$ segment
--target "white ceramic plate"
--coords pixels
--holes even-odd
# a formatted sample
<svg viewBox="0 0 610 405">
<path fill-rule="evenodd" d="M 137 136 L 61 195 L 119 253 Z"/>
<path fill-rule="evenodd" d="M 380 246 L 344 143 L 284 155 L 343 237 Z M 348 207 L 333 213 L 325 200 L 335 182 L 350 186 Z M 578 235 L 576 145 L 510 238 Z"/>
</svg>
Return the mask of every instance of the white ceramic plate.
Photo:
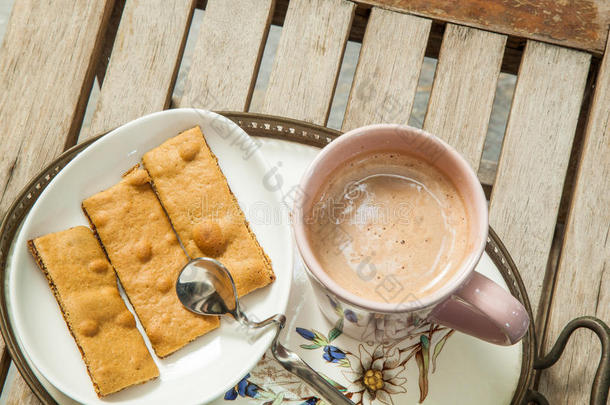
<svg viewBox="0 0 610 405">
<path fill-rule="evenodd" d="M 41 235 L 88 223 L 81 210 L 81 200 L 118 182 L 124 172 L 139 162 L 143 154 L 178 133 L 196 125 L 200 126 L 255 234 L 272 261 L 277 279 L 273 285 L 252 293 L 243 300 L 248 313 L 260 319 L 285 310 L 290 290 L 293 252 L 289 226 L 277 191 L 266 185 L 264 180 L 269 168 L 258 149 L 259 144 L 228 119 L 207 111 L 191 109 L 175 109 L 148 115 L 122 126 L 91 145 L 70 162 L 45 189 L 26 218 L 11 250 L 7 270 L 9 293 L 8 312 L 20 345 L 30 362 L 45 378 L 66 395 L 81 403 L 162 404 L 172 403 L 189 404 L 205 403 L 223 394 L 256 364 L 270 344 L 274 332 L 270 329 L 253 339 L 232 321 L 222 320 L 220 328 L 200 338 L 165 359 L 154 357 L 160 371 L 160 378 L 142 385 L 130 388 L 100 400 L 95 393 L 76 345 L 67 328 L 46 280 L 27 250 L 26 241 Z"/>
</svg>

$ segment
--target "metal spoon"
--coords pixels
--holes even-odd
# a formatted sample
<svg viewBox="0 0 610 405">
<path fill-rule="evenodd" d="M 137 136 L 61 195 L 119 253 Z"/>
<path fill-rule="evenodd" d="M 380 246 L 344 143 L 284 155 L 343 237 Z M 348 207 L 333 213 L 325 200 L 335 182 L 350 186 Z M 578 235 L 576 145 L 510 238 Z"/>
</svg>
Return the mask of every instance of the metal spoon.
<svg viewBox="0 0 610 405">
<path fill-rule="evenodd" d="M 189 261 L 182 269 L 176 284 L 176 291 L 179 299 L 188 310 L 201 315 L 223 315 L 230 314 L 233 318 L 246 327 L 257 329 L 272 324 L 277 325 L 277 331 L 271 346 L 272 352 L 277 361 L 288 371 L 296 375 L 311 386 L 324 398 L 332 404 L 354 405 L 354 403 L 326 381 L 322 376 L 315 371 L 296 354 L 288 349 L 278 342 L 279 333 L 284 326 L 286 319 L 283 314 L 277 314 L 260 322 L 252 322 L 240 309 L 234 281 L 226 267 L 218 261 L 211 258 L 197 258 Z"/>
</svg>

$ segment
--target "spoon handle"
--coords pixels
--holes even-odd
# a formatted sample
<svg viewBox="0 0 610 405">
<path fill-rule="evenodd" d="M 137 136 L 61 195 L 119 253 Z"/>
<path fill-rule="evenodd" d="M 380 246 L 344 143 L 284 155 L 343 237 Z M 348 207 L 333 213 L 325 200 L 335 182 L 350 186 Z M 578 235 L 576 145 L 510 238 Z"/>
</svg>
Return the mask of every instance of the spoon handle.
<svg viewBox="0 0 610 405">
<path fill-rule="evenodd" d="M 318 373 L 314 370 L 295 353 L 285 347 L 276 341 L 272 348 L 272 352 L 277 361 L 288 371 L 299 377 L 313 388 L 326 400 L 331 404 L 336 405 L 356 405 L 350 399 L 345 396 L 337 389 L 329 383 Z"/>
<path fill-rule="evenodd" d="M 259 322 L 250 321 L 246 315 L 240 311 L 238 304 L 233 316 L 241 323 L 256 329 L 264 327 L 271 324 L 276 324 L 277 330 L 272 344 L 271 351 L 278 362 L 288 371 L 294 374 L 311 386 L 325 399 L 332 405 L 355 405 L 354 402 L 345 396 L 318 373 L 314 370 L 295 353 L 279 343 L 279 335 L 285 324 L 287 318 L 282 314 L 278 314 Z"/>
</svg>

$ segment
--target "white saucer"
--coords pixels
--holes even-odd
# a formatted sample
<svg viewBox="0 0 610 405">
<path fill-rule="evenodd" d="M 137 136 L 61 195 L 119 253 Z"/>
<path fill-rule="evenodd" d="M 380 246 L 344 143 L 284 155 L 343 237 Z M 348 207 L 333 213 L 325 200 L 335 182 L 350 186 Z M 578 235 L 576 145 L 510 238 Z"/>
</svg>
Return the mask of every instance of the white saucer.
<svg viewBox="0 0 610 405">
<path fill-rule="evenodd" d="M 422 399 L 424 404 L 463 405 L 482 404 L 499 405 L 510 404 L 518 384 L 522 362 L 522 343 L 507 347 L 494 345 L 457 332 L 452 333 L 442 345 L 437 345 L 450 330 L 444 329 L 434 333 L 429 345 L 427 373 L 420 372 L 416 352 L 422 349 L 421 338 L 403 340 L 392 348 L 384 348 L 371 343 L 357 341 L 342 334 L 336 337 L 335 325 L 331 325 L 322 315 L 313 299 L 313 292 L 299 258 L 297 258 L 293 277 L 293 285 L 288 307 L 286 332 L 282 338 L 285 345 L 294 350 L 317 371 L 323 373 L 358 404 L 418 404 Z M 213 401 L 214 405 L 247 404 L 256 405 L 285 403 L 311 405 L 320 403 L 311 389 L 291 374 L 284 371 L 268 352 L 265 357 L 253 370 L 222 398 Z M 285 195 L 298 183 L 302 174 L 319 149 L 290 142 L 264 139 L 263 151 L 270 164 L 277 169 L 274 183 L 282 183 Z M 362 372 L 356 369 L 362 365 L 365 371 L 371 364 L 371 357 L 384 359 L 384 389 L 378 390 L 374 399 L 361 387 Z M 477 267 L 478 271 L 508 289 L 503 277 L 486 252 Z M 438 346 L 436 361 L 431 361 Z M 393 365 L 391 360 L 397 361 L 398 365 Z M 414 351 L 413 357 L 406 359 Z"/>
</svg>

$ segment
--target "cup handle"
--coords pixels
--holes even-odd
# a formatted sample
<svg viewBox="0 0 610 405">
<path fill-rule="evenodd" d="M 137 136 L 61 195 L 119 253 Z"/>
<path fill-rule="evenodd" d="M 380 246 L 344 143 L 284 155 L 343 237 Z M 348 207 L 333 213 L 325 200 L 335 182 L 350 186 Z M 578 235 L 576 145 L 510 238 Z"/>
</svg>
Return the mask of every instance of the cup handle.
<svg viewBox="0 0 610 405">
<path fill-rule="evenodd" d="M 530 320 L 525 308 L 518 300 L 500 286 L 488 278 L 473 270 L 471 275 L 456 292 L 435 307 L 428 317 L 429 321 L 440 324 L 492 343 L 509 346 L 518 342 L 528 330 Z"/>
</svg>

